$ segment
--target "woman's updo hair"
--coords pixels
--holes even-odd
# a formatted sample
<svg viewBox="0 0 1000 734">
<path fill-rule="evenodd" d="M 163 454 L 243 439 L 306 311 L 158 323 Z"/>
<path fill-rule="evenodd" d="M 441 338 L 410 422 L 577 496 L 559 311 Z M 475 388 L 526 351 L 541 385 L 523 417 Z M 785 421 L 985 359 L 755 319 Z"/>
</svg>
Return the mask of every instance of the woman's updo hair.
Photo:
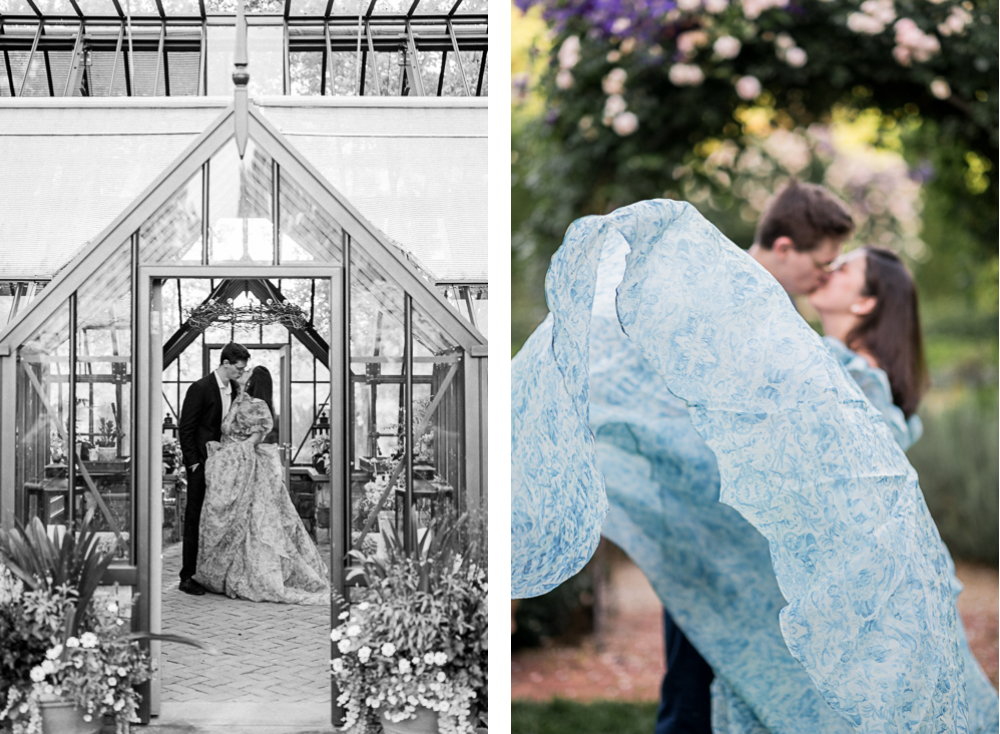
<svg viewBox="0 0 1000 734">
<path fill-rule="evenodd" d="M 917 290 L 913 278 L 897 255 L 889 250 L 875 247 L 863 247 L 866 254 L 866 279 L 862 294 L 876 298 L 874 307 L 846 337 L 847 346 L 853 349 L 862 348 L 872 355 L 888 376 L 894 402 L 908 419 L 915 412 L 929 385 L 920 325 Z"/>
</svg>

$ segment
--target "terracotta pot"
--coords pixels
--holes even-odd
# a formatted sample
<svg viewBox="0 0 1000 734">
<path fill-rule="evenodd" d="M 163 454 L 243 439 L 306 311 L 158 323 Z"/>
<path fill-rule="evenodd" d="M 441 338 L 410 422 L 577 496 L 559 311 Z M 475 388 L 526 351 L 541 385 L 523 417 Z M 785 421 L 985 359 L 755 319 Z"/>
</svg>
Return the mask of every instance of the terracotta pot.
<svg viewBox="0 0 1000 734">
<path fill-rule="evenodd" d="M 38 702 L 42 721 L 42 730 L 44 734 L 98 734 L 102 727 L 102 720 L 100 716 L 94 716 L 90 722 L 84 721 L 84 712 L 71 701 L 56 697 L 46 700 L 47 696 Z"/>
<path fill-rule="evenodd" d="M 384 734 L 438 734 L 438 713 L 432 710 L 421 706 L 417 708 L 416 717 L 398 722 L 389 721 L 383 713 L 381 720 Z"/>
</svg>

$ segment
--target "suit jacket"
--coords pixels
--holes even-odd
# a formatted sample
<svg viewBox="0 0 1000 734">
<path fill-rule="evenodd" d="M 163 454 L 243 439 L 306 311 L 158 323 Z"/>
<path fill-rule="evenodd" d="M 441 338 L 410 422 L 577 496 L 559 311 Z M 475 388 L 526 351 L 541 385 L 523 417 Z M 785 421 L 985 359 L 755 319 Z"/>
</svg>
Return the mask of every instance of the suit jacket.
<svg viewBox="0 0 1000 734">
<path fill-rule="evenodd" d="M 221 441 L 222 397 L 214 372 L 193 383 L 189 388 L 184 400 L 179 423 L 179 439 L 185 466 L 189 467 L 195 464 L 203 464 L 207 458 L 206 444 L 211 440 Z M 229 381 L 233 401 L 238 393 L 238 384 L 234 381 Z"/>
</svg>

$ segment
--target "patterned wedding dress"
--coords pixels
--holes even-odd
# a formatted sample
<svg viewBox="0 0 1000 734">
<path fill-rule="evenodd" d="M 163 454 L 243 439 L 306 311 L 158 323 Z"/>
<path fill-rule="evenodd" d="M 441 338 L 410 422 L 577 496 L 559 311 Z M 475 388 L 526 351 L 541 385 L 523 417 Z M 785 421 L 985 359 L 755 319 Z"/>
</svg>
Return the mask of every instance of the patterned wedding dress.
<svg viewBox="0 0 1000 734">
<path fill-rule="evenodd" d="M 328 570 L 290 500 L 276 445 L 262 443 L 254 447 L 247 440 L 255 429 L 263 428 L 265 434 L 272 429 L 273 419 L 266 403 L 243 392 L 234 402 L 222 423 L 222 441 L 208 443 L 209 457 L 206 464 L 206 494 L 202 511 L 196 579 L 208 589 L 231 597 L 251 600 L 325 606 L 331 600 Z"/>
<path fill-rule="evenodd" d="M 997 696 L 970 651 L 954 600 L 961 587 L 903 451 L 919 434 L 918 420 L 907 421 L 891 402 L 887 379 L 837 341 L 822 341 L 796 312 L 789 298 L 769 274 L 685 203 L 654 200 L 574 223 L 553 260 L 545 284 L 551 313 L 512 362 L 512 596 L 543 594 L 579 570 L 592 553 L 602 532 L 625 550 L 645 573 L 671 615 L 713 669 L 712 728 L 718 734 L 898 732 L 996 732 L 998 723 Z"/>
</svg>

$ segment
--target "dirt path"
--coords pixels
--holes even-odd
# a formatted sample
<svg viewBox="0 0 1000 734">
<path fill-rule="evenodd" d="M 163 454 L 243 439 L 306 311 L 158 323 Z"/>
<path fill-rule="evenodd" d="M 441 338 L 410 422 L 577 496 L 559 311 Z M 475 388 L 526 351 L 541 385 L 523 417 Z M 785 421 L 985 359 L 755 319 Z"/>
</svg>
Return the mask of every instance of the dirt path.
<svg viewBox="0 0 1000 734">
<path fill-rule="evenodd" d="M 585 639 L 581 646 L 569 648 L 553 647 L 519 652 L 512 657 L 512 698 L 541 701 L 559 697 L 580 701 L 596 700 L 653 701 L 658 700 L 660 681 L 665 670 L 661 610 L 660 603 L 642 573 L 629 560 L 614 565 L 611 582 L 617 608 L 610 620 L 603 645 L 598 646 L 592 636 Z M 966 627 L 973 652 L 996 688 L 998 681 L 998 572 L 997 568 L 958 564 L 958 577 L 966 587 L 959 598 L 959 609 Z"/>
</svg>

